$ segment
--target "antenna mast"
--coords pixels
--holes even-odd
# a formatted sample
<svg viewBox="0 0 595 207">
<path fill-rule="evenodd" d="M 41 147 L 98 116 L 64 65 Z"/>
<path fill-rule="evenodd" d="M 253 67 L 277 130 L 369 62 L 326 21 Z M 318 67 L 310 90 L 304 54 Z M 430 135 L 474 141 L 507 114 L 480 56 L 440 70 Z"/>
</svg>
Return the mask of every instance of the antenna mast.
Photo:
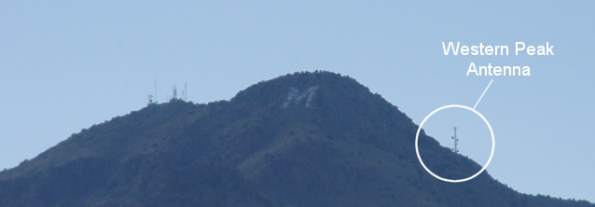
<svg viewBox="0 0 595 207">
<path fill-rule="evenodd" d="M 148 105 L 151 105 L 155 103 L 154 100 L 154 99 L 153 95 L 149 94 L 148 97 Z"/>
<path fill-rule="evenodd" d="M 178 99 L 177 92 L 177 86 L 174 86 L 173 89 L 172 96 L 172 100 L 174 100 Z"/>
<path fill-rule="evenodd" d="M 158 98 L 157 89 L 157 79 L 155 79 L 154 82 L 154 91 L 153 98 L 155 103 L 156 103 Z"/>
<path fill-rule="evenodd" d="M 157 93 L 157 82 L 155 79 L 154 84 L 154 91 L 153 93 L 148 95 L 148 105 L 156 104 L 157 103 L 156 99 Z"/>
<path fill-rule="evenodd" d="M 184 101 L 187 101 L 187 82 L 184 83 L 183 94 L 182 93 L 183 96 Z"/>
<path fill-rule="evenodd" d="M 457 153 L 459 152 L 458 145 L 458 144 L 460 140 L 457 135 L 457 127 L 454 127 L 454 136 L 451 137 L 451 139 L 452 139 L 454 143 L 453 152 Z"/>
</svg>

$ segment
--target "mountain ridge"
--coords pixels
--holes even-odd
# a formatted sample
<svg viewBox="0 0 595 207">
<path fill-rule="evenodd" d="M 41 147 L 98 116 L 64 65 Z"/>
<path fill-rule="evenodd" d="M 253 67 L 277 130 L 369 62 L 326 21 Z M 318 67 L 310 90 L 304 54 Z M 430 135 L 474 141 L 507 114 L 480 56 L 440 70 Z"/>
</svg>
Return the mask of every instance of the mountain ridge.
<svg viewBox="0 0 595 207">
<path fill-rule="evenodd" d="M 398 204 L 410 206 L 594 206 L 584 201 L 573 201 L 521 194 L 505 186 L 485 173 L 467 183 L 453 185 L 434 180 L 418 164 L 413 149 L 414 136 L 417 125 L 396 107 L 352 78 L 329 72 L 307 72 L 291 74 L 255 84 L 240 92 L 228 101 L 220 101 L 207 104 L 195 104 L 175 99 L 163 104 L 154 104 L 82 131 L 17 167 L 0 173 L 0 206 L 172 206 L 382 206 Z M 449 176 L 463 176 L 481 167 L 471 160 L 451 152 L 425 134 L 421 144 L 427 150 L 427 159 L 439 173 Z"/>
</svg>

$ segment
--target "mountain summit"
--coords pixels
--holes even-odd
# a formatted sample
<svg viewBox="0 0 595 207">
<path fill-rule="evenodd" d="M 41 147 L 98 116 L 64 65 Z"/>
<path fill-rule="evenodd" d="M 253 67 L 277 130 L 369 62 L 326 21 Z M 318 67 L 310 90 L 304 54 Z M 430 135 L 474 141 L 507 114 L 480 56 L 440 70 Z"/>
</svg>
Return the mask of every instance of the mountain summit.
<svg viewBox="0 0 595 207">
<path fill-rule="evenodd" d="M 0 173 L 0 206 L 23 207 L 64 207 L 77 206 L 100 207 L 116 206 L 135 207 L 187 206 L 308 207 L 437 206 L 469 207 L 564 206 L 595 207 L 587 202 L 521 194 L 498 182 L 486 173 L 469 182 L 457 184 L 444 183 L 433 178 L 422 169 L 417 160 L 414 149 L 414 137 L 417 127 L 404 113 L 353 79 L 329 72 L 297 73 L 258 83 L 240 92 L 230 100 L 198 105 L 176 99 L 164 104 L 152 104 L 142 109 L 81 131 L 29 161 L 25 161 L 17 167 Z M 425 134 L 423 141 L 424 157 L 438 173 L 454 178 L 465 176 L 481 167 L 472 161 L 441 146 Z"/>
</svg>

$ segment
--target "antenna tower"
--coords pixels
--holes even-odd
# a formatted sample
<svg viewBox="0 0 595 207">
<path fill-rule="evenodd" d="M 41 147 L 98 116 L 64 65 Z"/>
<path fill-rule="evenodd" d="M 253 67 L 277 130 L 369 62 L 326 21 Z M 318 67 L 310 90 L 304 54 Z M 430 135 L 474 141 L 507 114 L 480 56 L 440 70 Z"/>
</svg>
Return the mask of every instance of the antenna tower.
<svg viewBox="0 0 595 207">
<path fill-rule="evenodd" d="M 454 143 L 453 152 L 457 153 L 459 152 L 458 145 L 460 140 L 457 135 L 457 127 L 453 127 L 454 131 L 454 136 L 451 137 L 451 139 L 452 139 Z"/>
<path fill-rule="evenodd" d="M 187 83 L 185 82 L 184 84 L 183 93 L 182 95 L 184 100 L 187 101 L 187 92 L 188 94 L 187 87 Z"/>
<path fill-rule="evenodd" d="M 172 96 L 172 100 L 174 100 L 178 99 L 177 92 L 177 86 L 174 86 L 173 89 Z"/>
<path fill-rule="evenodd" d="M 157 102 L 158 96 L 157 81 L 155 78 L 154 83 L 154 91 L 152 97 L 153 95 L 152 99 L 153 98 L 155 103 Z"/>
<path fill-rule="evenodd" d="M 157 82 L 155 79 L 154 84 L 154 89 L 153 93 L 148 95 L 147 98 L 148 96 L 148 103 L 149 105 L 156 104 L 157 90 Z"/>
</svg>

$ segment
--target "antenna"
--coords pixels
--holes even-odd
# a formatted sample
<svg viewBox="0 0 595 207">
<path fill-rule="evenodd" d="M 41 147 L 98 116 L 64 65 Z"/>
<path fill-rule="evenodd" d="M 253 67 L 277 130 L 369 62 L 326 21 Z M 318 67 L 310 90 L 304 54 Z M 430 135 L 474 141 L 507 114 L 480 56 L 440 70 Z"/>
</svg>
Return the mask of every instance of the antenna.
<svg viewBox="0 0 595 207">
<path fill-rule="evenodd" d="M 184 83 L 183 94 L 182 93 L 183 97 L 183 98 L 186 102 L 187 100 L 187 82 Z"/>
<path fill-rule="evenodd" d="M 148 97 L 148 105 L 156 104 L 156 100 L 157 88 L 157 82 L 155 79 L 154 84 L 154 90 L 153 94 L 149 94 Z"/>
<path fill-rule="evenodd" d="M 172 100 L 174 100 L 178 99 L 177 96 L 177 86 L 174 86 L 173 89 L 172 96 Z"/>
<path fill-rule="evenodd" d="M 155 104 L 157 99 L 158 99 L 157 90 L 157 79 L 155 79 L 154 82 L 154 91 L 153 95 L 152 99 L 153 97 Z"/>
<path fill-rule="evenodd" d="M 457 128 L 456 126 L 452 128 L 454 128 L 454 136 L 451 137 L 451 139 L 452 139 L 454 143 L 453 152 L 457 153 L 459 152 L 458 145 L 460 140 L 457 135 Z"/>
</svg>

